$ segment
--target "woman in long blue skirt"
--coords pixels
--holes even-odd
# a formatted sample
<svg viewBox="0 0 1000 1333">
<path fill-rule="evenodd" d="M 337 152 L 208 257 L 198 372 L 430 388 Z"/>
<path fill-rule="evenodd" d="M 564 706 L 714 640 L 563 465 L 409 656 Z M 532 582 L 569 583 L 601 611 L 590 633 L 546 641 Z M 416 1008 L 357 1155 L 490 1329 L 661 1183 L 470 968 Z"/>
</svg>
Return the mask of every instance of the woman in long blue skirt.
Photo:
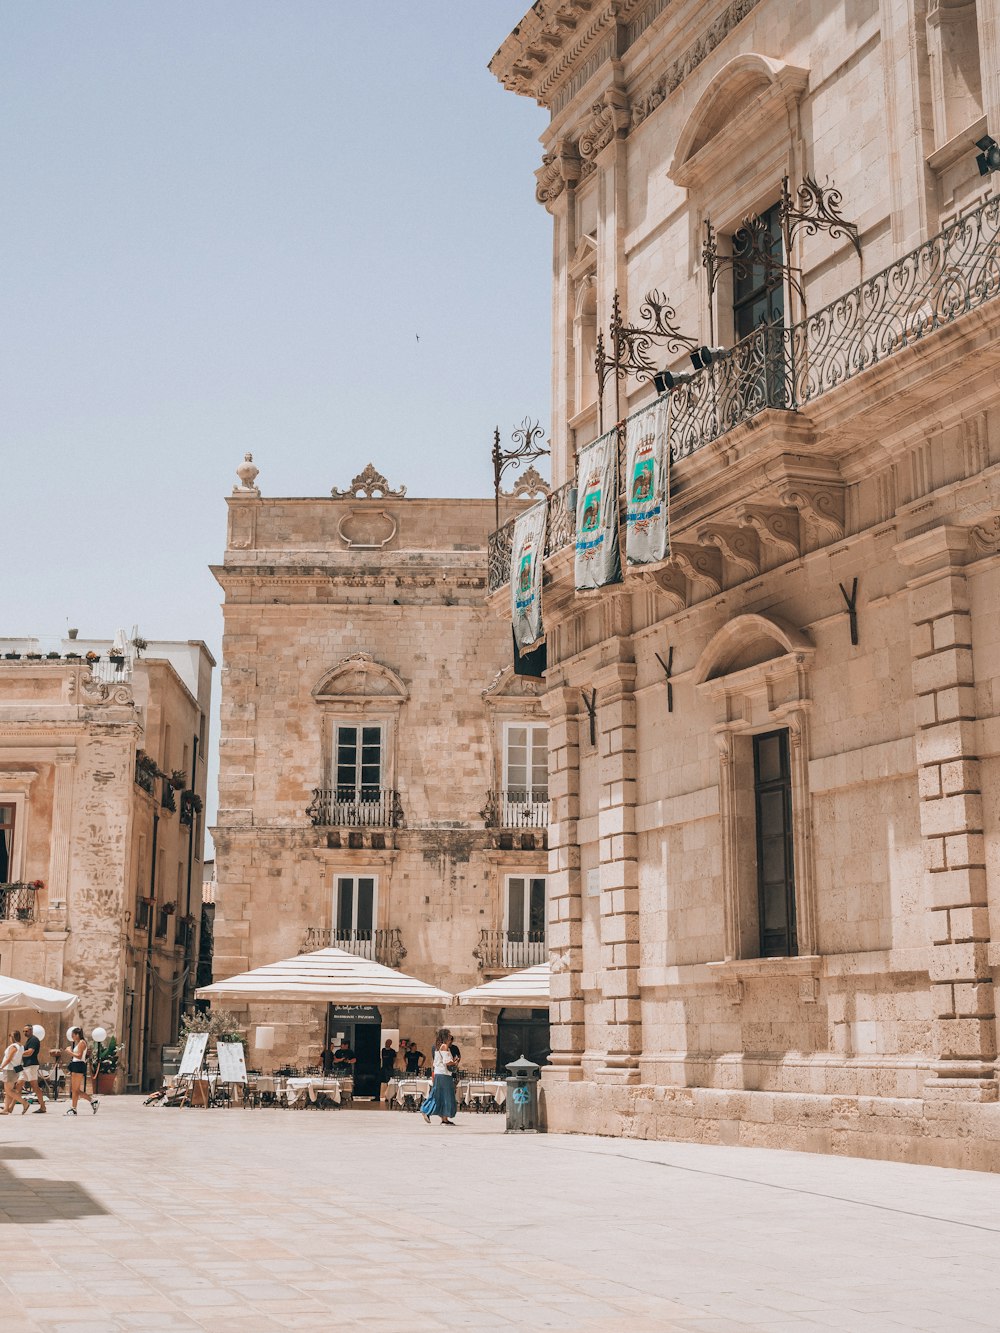
<svg viewBox="0 0 1000 1333">
<path fill-rule="evenodd" d="M 425 1121 L 430 1124 L 432 1115 L 440 1115 L 442 1124 L 453 1125 L 456 1108 L 455 1080 L 453 1074 L 456 1064 L 450 1049 L 450 1031 L 442 1028 L 437 1035 L 434 1052 L 432 1089 L 423 1102 L 420 1109 Z"/>
</svg>

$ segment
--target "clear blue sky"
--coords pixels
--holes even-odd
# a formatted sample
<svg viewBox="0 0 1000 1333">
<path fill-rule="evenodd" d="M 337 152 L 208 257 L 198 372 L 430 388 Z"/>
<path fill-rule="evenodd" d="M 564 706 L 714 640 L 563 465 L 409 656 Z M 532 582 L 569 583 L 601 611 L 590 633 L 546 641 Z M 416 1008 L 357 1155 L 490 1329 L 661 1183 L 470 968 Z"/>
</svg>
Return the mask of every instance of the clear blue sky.
<svg viewBox="0 0 1000 1333">
<path fill-rule="evenodd" d="M 532 196 L 545 113 L 500 88 L 485 65 L 527 6 L 527 0 L 169 0 L 8 1 L 0 6 L 2 305 L 0 409 L 5 505 L 5 603 L 1 634 L 62 635 L 68 623 L 95 637 L 138 623 L 146 637 L 221 639 L 220 592 L 206 568 L 223 553 L 226 494 L 245 450 L 253 450 L 265 495 L 325 495 L 369 462 L 419 495 L 488 495 L 490 433 L 531 413 L 548 425 L 550 220 Z"/>
</svg>

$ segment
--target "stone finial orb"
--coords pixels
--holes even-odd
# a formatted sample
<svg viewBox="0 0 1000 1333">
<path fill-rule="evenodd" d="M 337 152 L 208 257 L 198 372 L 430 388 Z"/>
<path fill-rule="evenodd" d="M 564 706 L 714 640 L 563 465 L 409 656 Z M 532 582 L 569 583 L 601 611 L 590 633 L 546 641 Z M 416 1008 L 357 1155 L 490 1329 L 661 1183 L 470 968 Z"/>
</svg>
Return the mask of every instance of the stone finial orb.
<svg viewBox="0 0 1000 1333">
<path fill-rule="evenodd" d="M 259 490 L 255 484 L 256 479 L 259 474 L 259 470 L 253 461 L 253 453 L 247 452 L 244 456 L 244 462 L 237 467 L 236 474 L 241 482 L 240 486 L 233 488 L 235 494 L 241 491 L 259 494 Z"/>
</svg>

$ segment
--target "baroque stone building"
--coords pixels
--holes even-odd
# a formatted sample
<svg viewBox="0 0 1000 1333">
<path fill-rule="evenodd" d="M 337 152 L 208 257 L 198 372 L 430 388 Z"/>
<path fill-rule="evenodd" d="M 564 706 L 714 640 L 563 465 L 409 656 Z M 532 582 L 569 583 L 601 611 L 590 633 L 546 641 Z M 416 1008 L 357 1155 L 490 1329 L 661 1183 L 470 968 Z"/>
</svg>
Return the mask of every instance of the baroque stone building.
<svg viewBox="0 0 1000 1333">
<path fill-rule="evenodd" d="M 502 84 L 550 110 L 536 194 L 553 218 L 553 494 L 548 498 L 544 601 L 551 782 L 549 937 L 553 965 L 552 1060 L 542 1084 L 550 1128 L 795 1147 L 971 1166 L 1000 1166 L 995 999 L 1000 950 L 1000 632 L 995 611 L 1000 593 L 1000 211 L 987 136 L 1000 134 L 1000 14 L 991 0 L 865 0 L 789 5 L 781 0 L 559 0 L 531 8 L 490 64 Z M 578 451 L 661 395 L 669 460 L 670 551 L 595 592 L 577 593 L 573 571 Z M 511 525 L 490 543 L 493 604 L 507 608 Z"/>
<path fill-rule="evenodd" d="M 120 1087 L 149 1087 L 159 1082 L 160 1047 L 176 1039 L 182 1006 L 193 999 L 200 919 L 208 722 L 213 660 L 203 642 L 151 642 L 138 653 L 132 644 L 73 638 L 44 650 L 37 639 L 0 639 L 0 973 L 79 994 L 78 1018 L 87 1030 L 99 1023 L 116 1036 L 121 1050 Z"/>
<path fill-rule="evenodd" d="M 402 970 L 452 993 L 545 957 L 546 725 L 537 681 L 513 675 L 510 629 L 485 607 L 486 541 L 495 523 L 493 501 L 409 498 L 368 465 L 347 490 L 309 499 L 261 497 L 250 458 L 230 499 L 226 559 L 213 570 L 225 594 L 221 733 L 214 966 L 215 980 L 329 944 Z M 325 1040 L 344 1031 L 358 1053 L 359 1092 L 377 1092 L 377 1052 L 385 1032 L 414 1038 L 428 1054 L 433 1029 L 445 1020 L 453 1025 L 467 1066 L 494 1065 L 498 1015 L 473 1009 L 348 1011 L 279 1005 L 253 1007 L 245 1016 L 252 1039 L 256 1023 L 275 1028 L 271 1064 L 313 1065 Z M 530 1015 L 506 1014 L 500 1024 L 530 1022 Z M 505 516 L 525 502 L 506 498 Z"/>
</svg>

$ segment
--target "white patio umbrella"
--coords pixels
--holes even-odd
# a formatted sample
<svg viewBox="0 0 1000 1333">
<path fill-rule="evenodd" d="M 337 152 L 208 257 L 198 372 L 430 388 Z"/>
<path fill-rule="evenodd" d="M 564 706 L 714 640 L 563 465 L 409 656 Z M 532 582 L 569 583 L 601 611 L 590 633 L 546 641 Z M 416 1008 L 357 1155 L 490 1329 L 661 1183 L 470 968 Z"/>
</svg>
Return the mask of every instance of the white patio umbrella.
<svg viewBox="0 0 1000 1333">
<path fill-rule="evenodd" d="M 550 965 L 548 961 L 513 973 L 462 992 L 456 997 L 461 1004 L 501 1007 L 509 1006 L 526 1008 L 547 1007 L 550 1001 Z"/>
<path fill-rule="evenodd" d="M 0 1010 L 25 1009 L 68 1016 L 75 1010 L 79 1002 L 77 995 L 42 986 L 10 977 L 0 975 Z"/>
<path fill-rule="evenodd" d="M 197 997 L 215 1001 L 282 1002 L 443 1006 L 453 1003 L 452 994 L 396 970 L 336 948 L 330 947 L 272 963 L 198 989 Z"/>
</svg>

